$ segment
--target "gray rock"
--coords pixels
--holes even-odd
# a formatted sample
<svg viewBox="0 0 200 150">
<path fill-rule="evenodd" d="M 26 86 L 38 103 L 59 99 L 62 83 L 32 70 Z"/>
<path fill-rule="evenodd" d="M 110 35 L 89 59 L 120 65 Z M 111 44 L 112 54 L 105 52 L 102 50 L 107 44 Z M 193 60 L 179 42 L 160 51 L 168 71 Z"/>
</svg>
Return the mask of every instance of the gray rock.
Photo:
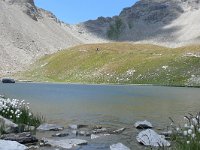
<svg viewBox="0 0 200 150">
<path fill-rule="evenodd" d="M 69 149 L 73 148 L 80 145 L 87 145 L 88 142 L 86 140 L 76 139 L 71 139 L 57 140 L 47 139 L 43 139 L 45 143 L 54 147 Z"/>
<path fill-rule="evenodd" d="M 30 134 L 29 132 L 23 132 L 25 133 L 13 134 L 15 133 L 11 134 L 5 134 L 1 136 L 1 139 L 6 140 L 15 141 L 21 143 L 21 144 L 34 143 L 38 142 L 38 139 Z"/>
<path fill-rule="evenodd" d="M 118 144 L 114 144 L 110 146 L 110 150 L 130 150 L 130 149 L 121 143 L 116 143 Z"/>
<path fill-rule="evenodd" d="M 153 128 L 152 124 L 149 122 L 145 120 L 146 121 L 138 121 L 133 125 L 137 128 L 140 129 L 144 129 Z"/>
<path fill-rule="evenodd" d="M 101 138 L 102 137 L 109 136 L 111 134 L 91 134 L 91 139 Z"/>
<path fill-rule="evenodd" d="M 59 125 L 53 124 L 48 124 L 47 123 L 40 125 L 37 129 L 37 130 L 44 131 L 59 131 L 64 129 L 65 128 Z"/>
<path fill-rule="evenodd" d="M 29 147 L 26 147 L 26 146 L 19 143 L 15 141 L 1 140 L 0 141 L 0 150 L 25 150 Z"/>
<path fill-rule="evenodd" d="M 75 134 L 77 136 L 78 135 L 78 131 L 76 130 L 72 130 L 72 134 Z"/>
<path fill-rule="evenodd" d="M 12 133 L 18 131 L 18 125 L 7 119 L 1 116 L 0 117 L 0 126 L 4 127 L 5 132 L 8 133 Z"/>
<path fill-rule="evenodd" d="M 119 129 L 118 129 L 112 132 L 114 134 L 119 134 L 123 132 L 126 128 L 121 128 Z"/>
<path fill-rule="evenodd" d="M 106 128 L 102 128 L 100 129 L 96 129 L 91 132 L 95 134 L 101 133 L 104 133 L 108 130 Z"/>
<path fill-rule="evenodd" d="M 10 78 L 3 78 L 1 79 L 2 83 L 15 83 L 15 80 Z"/>
<path fill-rule="evenodd" d="M 58 134 L 53 134 L 52 137 L 65 137 L 69 135 L 68 133 L 56 133 Z"/>
<path fill-rule="evenodd" d="M 76 130 L 78 129 L 87 127 L 87 125 L 81 125 L 71 124 L 70 123 L 69 128 Z"/>
<path fill-rule="evenodd" d="M 78 134 L 82 136 L 90 136 L 92 134 L 90 132 L 86 131 L 79 131 Z"/>
<path fill-rule="evenodd" d="M 169 142 L 166 140 L 165 139 L 163 136 L 158 134 L 154 131 L 150 129 L 147 129 L 147 130 L 140 132 L 136 138 L 138 142 L 146 146 L 162 147 L 163 146 L 170 146 L 170 142 Z"/>
</svg>

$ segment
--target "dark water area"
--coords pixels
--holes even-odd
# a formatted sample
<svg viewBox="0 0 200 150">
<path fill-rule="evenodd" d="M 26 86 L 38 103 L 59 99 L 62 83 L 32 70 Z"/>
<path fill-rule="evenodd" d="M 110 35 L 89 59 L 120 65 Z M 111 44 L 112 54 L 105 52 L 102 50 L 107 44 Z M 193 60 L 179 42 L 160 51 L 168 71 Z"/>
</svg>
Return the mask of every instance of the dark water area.
<svg viewBox="0 0 200 150">
<path fill-rule="evenodd" d="M 68 123 L 89 124 L 99 124 L 116 127 L 125 127 L 129 129 L 124 135 L 115 140 L 119 142 L 122 141 L 130 147 L 137 147 L 136 150 L 141 148 L 135 144 L 135 137 L 139 131 L 133 128 L 134 123 L 139 120 L 149 120 L 157 128 L 163 128 L 170 124 L 169 116 L 178 122 L 183 120 L 183 116 L 189 113 L 195 113 L 200 111 L 200 88 L 171 87 L 153 86 L 120 85 L 89 85 L 67 84 L 32 83 L 17 83 L 15 84 L 0 84 L 0 95 L 4 95 L 11 98 L 23 99 L 30 103 L 33 112 L 37 112 L 45 116 L 49 122 L 67 125 Z"/>
</svg>

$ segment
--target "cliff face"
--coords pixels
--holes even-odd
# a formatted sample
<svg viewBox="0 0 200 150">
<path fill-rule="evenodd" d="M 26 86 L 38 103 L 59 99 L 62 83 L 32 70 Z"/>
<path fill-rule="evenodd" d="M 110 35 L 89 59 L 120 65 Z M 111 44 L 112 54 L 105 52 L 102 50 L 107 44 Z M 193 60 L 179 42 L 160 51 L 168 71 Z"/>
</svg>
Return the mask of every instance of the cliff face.
<svg viewBox="0 0 200 150">
<path fill-rule="evenodd" d="M 200 0 L 140 0 L 130 7 L 123 9 L 121 13 L 117 16 L 110 18 L 99 17 L 97 20 L 90 20 L 79 25 L 87 31 L 105 38 L 113 40 L 122 41 L 144 41 L 173 46 L 182 45 L 195 42 L 199 42 L 199 38 L 200 34 L 198 27 L 200 24 L 198 17 L 200 14 Z M 191 34 L 187 37 L 185 36 L 186 32 Z"/>
</svg>

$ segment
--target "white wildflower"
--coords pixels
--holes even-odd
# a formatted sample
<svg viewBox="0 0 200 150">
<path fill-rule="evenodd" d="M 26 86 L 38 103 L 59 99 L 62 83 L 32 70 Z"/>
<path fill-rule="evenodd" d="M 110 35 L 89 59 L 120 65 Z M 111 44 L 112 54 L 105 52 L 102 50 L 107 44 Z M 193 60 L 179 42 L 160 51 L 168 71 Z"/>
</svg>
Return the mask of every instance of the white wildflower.
<svg viewBox="0 0 200 150">
<path fill-rule="evenodd" d="M 190 128 L 188 131 L 188 134 L 192 134 L 192 130 Z"/>
<path fill-rule="evenodd" d="M 185 142 L 188 144 L 190 144 L 190 141 Z"/>
<path fill-rule="evenodd" d="M 188 124 L 185 124 L 184 127 L 187 128 L 188 128 Z"/>
<path fill-rule="evenodd" d="M 183 134 L 185 136 L 187 136 L 187 131 L 184 131 Z"/>
<path fill-rule="evenodd" d="M 192 138 L 195 138 L 196 135 L 194 134 L 192 134 Z"/>
</svg>

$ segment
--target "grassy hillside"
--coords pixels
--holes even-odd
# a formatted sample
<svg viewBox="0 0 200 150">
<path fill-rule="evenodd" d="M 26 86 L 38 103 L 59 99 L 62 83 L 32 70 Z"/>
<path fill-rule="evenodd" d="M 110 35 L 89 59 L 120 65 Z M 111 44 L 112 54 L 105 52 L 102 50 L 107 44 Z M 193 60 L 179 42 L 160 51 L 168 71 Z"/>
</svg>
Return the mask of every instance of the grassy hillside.
<svg viewBox="0 0 200 150">
<path fill-rule="evenodd" d="M 152 45 L 123 43 L 109 43 L 105 44 L 91 44 L 78 46 L 65 50 L 59 52 L 55 54 L 46 56 L 39 60 L 26 71 L 16 75 L 21 79 L 26 79 L 36 81 L 65 82 L 97 83 L 105 83 L 140 84 L 148 84 L 171 85 L 183 86 L 187 85 L 194 86 L 200 86 L 200 46 L 190 46 L 173 49 Z M 99 47 L 99 51 L 95 50 Z"/>
</svg>

